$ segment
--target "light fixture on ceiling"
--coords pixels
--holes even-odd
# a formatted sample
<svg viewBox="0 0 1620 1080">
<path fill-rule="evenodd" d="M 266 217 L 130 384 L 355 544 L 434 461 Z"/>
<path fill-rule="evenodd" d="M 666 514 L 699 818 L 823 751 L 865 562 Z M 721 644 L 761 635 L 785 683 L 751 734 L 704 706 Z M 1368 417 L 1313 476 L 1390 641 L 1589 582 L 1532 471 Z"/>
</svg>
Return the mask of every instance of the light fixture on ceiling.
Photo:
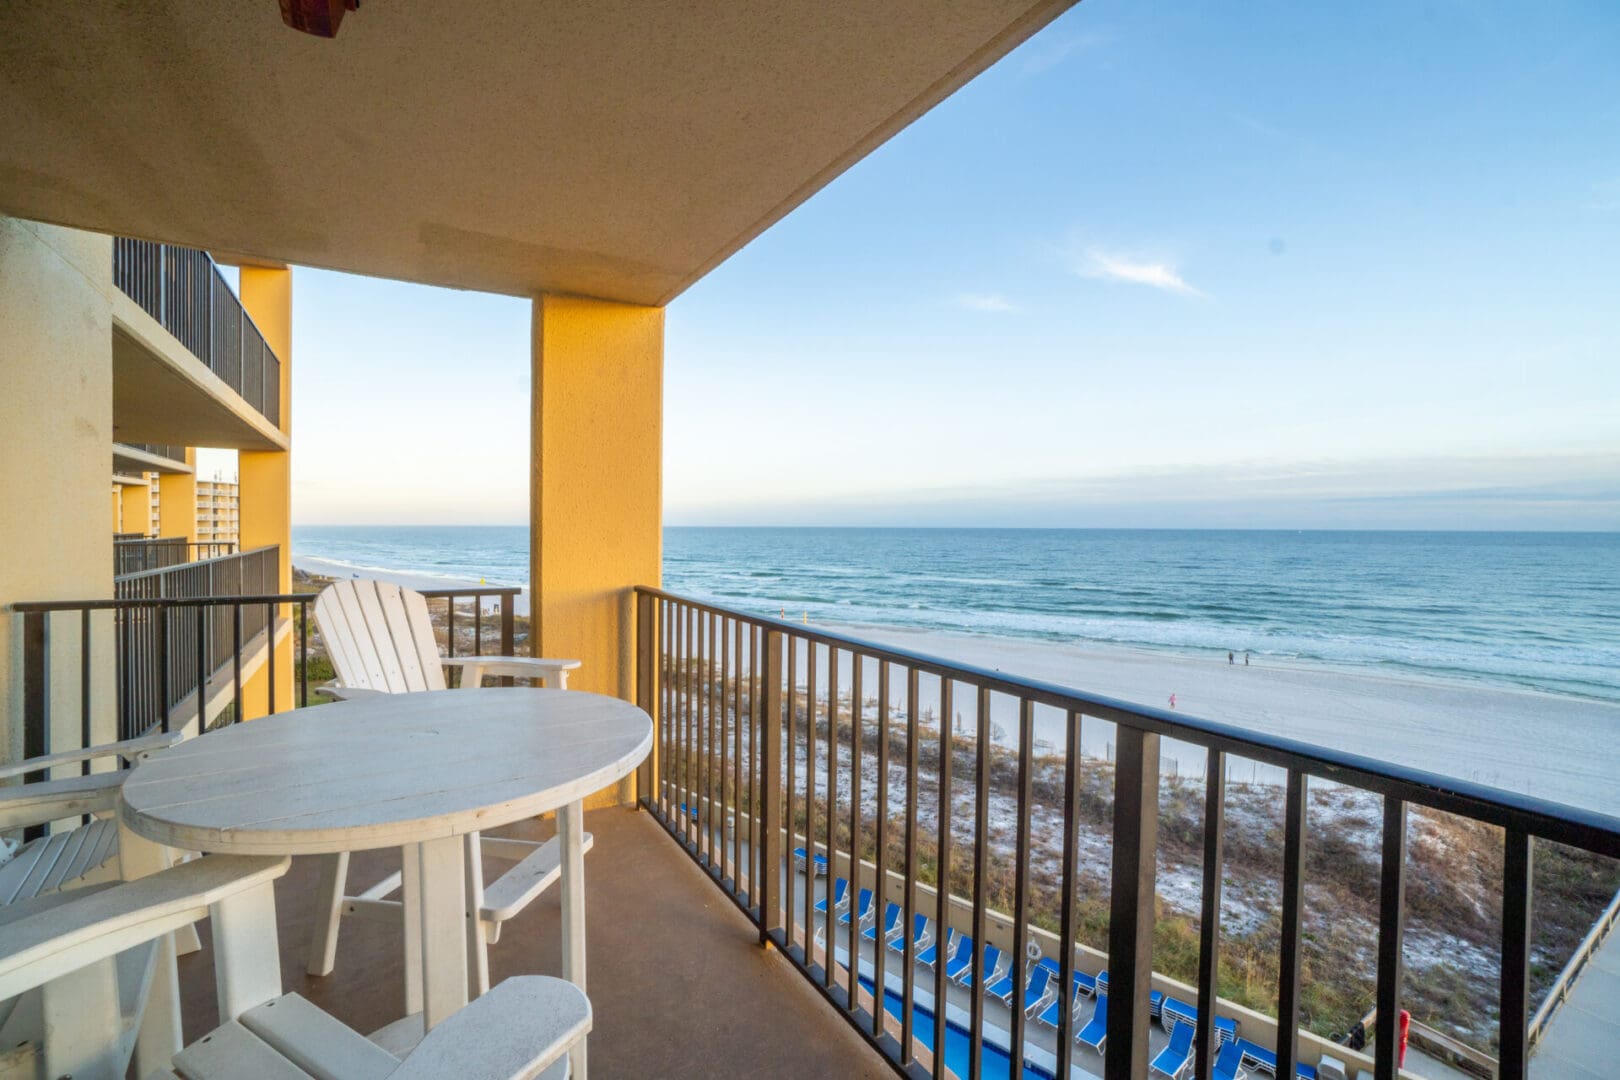
<svg viewBox="0 0 1620 1080">
<path fill-rule="evenodd" d="M 334 38 L 345 12 L 358 10 L 359 0 L 279 0 L 282 19 L 286 25 L 294 29 L 317 36 Z"/>
</svg>

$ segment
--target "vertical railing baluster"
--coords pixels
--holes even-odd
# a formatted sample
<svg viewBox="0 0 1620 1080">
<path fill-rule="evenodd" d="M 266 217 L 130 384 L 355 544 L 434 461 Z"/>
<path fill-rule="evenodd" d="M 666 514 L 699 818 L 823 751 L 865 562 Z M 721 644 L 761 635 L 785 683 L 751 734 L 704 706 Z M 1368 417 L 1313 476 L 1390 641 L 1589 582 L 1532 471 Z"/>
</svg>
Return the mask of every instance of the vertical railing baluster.
<svg viewBox="0 0 1620 1080">
<path fill-rule="evenodd" d="M 41 612 L 26 612 L 23 617 L 23 672 L 24 758 L 35 758 L 51 754 L 51 682 L 49 613 Z M 29 826 L 24 829 L 24 842 L 49 834 L 49 823 L 42 825 Z M 40 770 L 25 775 L 24 783 L 33 783 L 48 779 L 48 772 Z"/>
<path fill-rule="evenodd" d="M 1214 1062 L 1217 1052 L 1214 1024 L 1218 1007 L 1218 982 L 1221 898 L 1223 880 L 1225 777 L 1225 753 L 1217 749 L 1209 749 L 1206 761 L 1206 799 L 1204 822 L 1197 1016 L 1194 1040 L 1196 1077 L 1200 1080 L 1213 1080 Z"/>
<path fill-rule="evenodd" d="M 784 794 L 786 802 L 785 821 L 788 832 L 786 850 L 791 852 L 796 842 L 797 814 L 795 806 L 797 795 L 797 666 L 798 643 L 790 634 L 787 640 L 786 669 L 787 673 L 785 722 L 786 728 L 786 750 L 784 754 L 786 775 Z M 795 938 L 795 905 L 798 901 L 798 884 L 795 873 L 791 869 L 785 873 L 786 885 L 785 901 L 787 936 L 787 944 L 791 947 Z M 810 957 L 810 931 L 806 920 L 804 934 L 804 957 L 807 965 Z M 806 889 L 811 888 L 808 854 L 806 860 Z M 770 872 L 772 868 L 767 866 L 765 871 Z"/>
<path fill-rule="evenodd" d="M 784 790 L 780 782 L 781 738 L 781 716 L 778 710 L 776 726 L 767 731 L 761 706 L 765 687 L 764 664 L 766 633 L 764 626 L 750 623 L 748 629 L 749 653 L 749 683 L 748 712 L 751 718 L 754 766 L 758 772 L 750 778 L 751 798 L 757 805 L 755 815 L 763 815 L 763 801 L 766 796 L 766 754 L 774 754 L 778 762 L 776 798 L 780 799 Z M 780 859 L 781 846 L 779 842 L 774 848 L 776 862 L 767 862 L 766 832 L 762 816 L 755 816 L 756 825 L 751 835 L 751 851 L 757 870 L 753 878 L 762 888 L 767 881 L 772 885 L 770 895 L 775 898 L 781 891 L 779 885 L 782 875 Z M 777 702 L 780 706 L 781 672 L 779 666 L 774 673 L 777 683 Z M 763 895 L 760 901 L 761 924 L 765 917 L 765 903 Z M 781 824 L 780 806 L 778 801 L 775 825 Z"/>
<path fill-rule="evenodd" d="M 161 713 L 161 730 L 165 733 L 171 732 L 171 704 L 169 658 L 169 632 L 168 607 L 160 603 L 156 609 L 159 692 Z"/>
<path fill-rule="evenodd" d="M 862 658 L 859 652 L 853 651 L 849 655 L 851 660 L 850 755 L 851 764 L 849 797 L 850 805 L 849 880 L 852 888 L 860 888 L 862 847 L 860 841 L 862 808 L 861 804 L 862 702 Z M 851 1011 L 857 1008 L 859 1001 L 859 982 L 858 945 L 852 931 L 850 942 L 851 963 L 848 970 L 848 1001 Z M 887 949 L 880 941 L 874 951 L 874 956 Z M 877 1007 L 881 1010 L 882 995 L 880 990 L 876 995 Z"/>
<path fill-rule="evenodd" d="M 500 654 L 504 656 L 515 656 L 515 622 L 514 618 L 515 594 L 511 592 L 503 592 L 500 596 Z M 504 675 L 497 684 L 503 687 L 510 687 L 515 685 L 513 677 Z M 531 636 L 530 645 L 531 655 L 533 655 L 533 641 Z"/>
<path fill-rule="evenodd" d="M 804 770 L 805 790 L 805 888 L 802 900 L 805 938 L 805 959 L 807 967 L 812 964 L 815 933 L 813 917 L 816 856 L 815 831 L 816 715 L 819 692 L 817 676 L 817 646 L 813 640 L 806 640 L 806 671 L 807 675 L 805 732 L 806 758 Z M 831 921 L 830 916 L 823 926 L 823 940 L 830 945 L 829 929 Z"/>
<path fill-rule="evenodd" d="M 917 781 L 919 768 L 918 723 L 917 709 L 919 680 L 918 668 L 912 666 L 907 668 L 906 691 L 907 744 L 905 810 L 905 864 L 903 903 L 903 920 L 908 923 L 914 919 L 918 867 L 917 820 Z M 909 948 L 904 955 L 901 1054 L 902 1064 L 909 1064 L 913 1059 L 915 966 Z"/>
<path fill-rule="evenodd" d="M 308 600 L 299 602 L 300 629 L 299 634 L 300 650 L 299 663 L 301 675 L 300 680 L 300 707 L 308 707 L 309 670 L 308 665 Z"/>
<path fill-rule="evenodd" d="M 717 712 L 718 747 L 720 764 L 718 783 L 719 791 L 718 805 L 720 820 L 719 853 L 717 861 L 720 879 L 723 883 L 727 878 L 730 842 L 735 833 L 735 827 L 727 823 L 738 819 L 734 817 L 736 794 L 734 789 L 728 792 L 731 764 L 731 733 L 735 726 L 728 717 L 727 692 L 730 675 L 730 640 L 727 617 L 718 614 L 719 672 L 714 706 Z M 730 876 L 733 891 L 737 891 L 741 876 L 735 862 L 729 862 Z"/>
<path fill-rule="evenodd" d="M 1534 849 L 1532 836 L 1521 830 L 1510 828 L 1505 831 L 1504 844 L 1501 965 L 1499 1000 L 1498 1080 L 1526 1080 L 1528 1053 L 1529 984 L 1532 938 Z M 1398 1017 L 1379 1016 L 1378 1027 L 1398 1024 Z"/>
<path fill-rule="evenodd" d="M 695 805 L 700 825 L 699 850 L 711 873 L 713 869 L 712 854 L 713 822 L 712 808 L 713 750 L 712 661 L 714 640 L 713 615 L 707 611 L 699 611 L 697 650 L 701 653 L 696 666 L 696 675 L 699 681 L 697 698 L 698 716 L 699 766 L 698 778 L 699 792 Z"/>
<path fill-rule="evenodd" d="M 706 813 L 705 842 L 711 872 L 723 877 L 723 858 L 717 858 L 715 850 L 715 837 L 717 829 L 723 828 L 723 815 L 715 793 L 717 765 L 720 761 L 719 722 L 715 705 L 715 661 L 718 636 L 716 613 L 710 611 L 708 615 L 707 649 L 704 660 L 704 696 L 708 750 L 706 760 L 708 772 L 704 790 Z"/>
<path fill-rule="evenodd" d="M 245 718 L 243 696 L 242 671 L 243 604 L 239 601 L 232 605 L 233 641 L 232 655 L 233 659 L 233 706 L 234 722 L 242 722 Z"/>
<path fill-rule="evenodd" d="M 1029 905 L 1030 820 L 1033 795 L 1033 702 L 1026 697 L 1020 701 L 1016 850 L 1014 915 L 1015 919 L 1012 971 L 1015 975 L 1014 1002 L 1022 1003 L 1023 981 L 1017 974 L 1025 970 L 1028 939 Z M 1011 1010 L 1011 1043 L 1015 1053 L 1015 1062 L 1021 1061 L 1025 1030 L 1025 1016 L 1022 1008 L 1017 1005 Z"/>
<path fill-rule="evenodd" d="M 890 700 L 889 661 L 878 659 L 878 746 L 876 812 L 876 872 L 873 889 L 876 904 L 886 909 L 888 892 L 888 804 L 890 739 L 889 726 Z M 878 950 L 874 957 L 874 988 L 875 1006 L 872 1019 L 873 1036 L 881 1039 L 887 1027 L 886 992 L 886 950 Z M 938 962 L 944 963 L 942 948 Z M 858 885 L 853 882 L 851 888 L 858 892 Z"/>
<path fill-rule="evenodd" d="M 763 655 L 755 653 L 753 668 L 760 670 L 760 692 L 753 694 L 754 710 L 760 714 L 761 739 L 764 747 L 762 756 L 761 842 L 758 846 L 766 871 L 758 879 L 762 915 L 760 937 L 762 946 L 772 931 L 781 929 L 786 910 L 777 901 L 782 862 L 782 806 L 784 790 L 782 779 L 782 667 L 783 635 L 777 630 L 763 634 Z M 781 939 L 784 947 L 791 947 L 791 928 L 786 928 Z M 791 756 L 791 745 L 786 752 Z"/>
<path fill-rule="evenodd" d="M 1380 910 L 1377 969 L 1375 1044 L 1375 1080 L 1395 1080 L 1398 1068 L 1399 1019 L 1403 973 L 1403 949 L 1405 910 L 1405 856 L 1407 821 L 1407 807 L 1403 800 L 1386 795 L 1384 801 L 1380 887 Z"/>
<path fill-rule="evenodd" d="M 754 816 L 752 806 L 744 803 L 743 766 L 744 743 L 743 736 L 745 720 L 741 705 L 740 689 L 743 669 L 742 648 L 742 629 L 740 621 L 734 618 L 729 621 L 730 635 L 734 640 L 735 670 L 730 679 L 731 707 L 734 746 L 733 761 L 733 779 L 732 868 L 734 887 L 741 892 L 744 887 L 744 866 L 742 854 L 742 834 L 745 823 L 751 823 Z M 749 889 L 756 883 L 749 881 Z"/>
<path fill-rule="evenodd" d="M 953 682 L 942 674 L 939 681 L 939 741 L 935 924 L 943 927 L 950 922 L 950 884 L 952 775 L 954 763 L 954 744 L 952 724 L 953 702 Z M 938 1051 L 933 1056 L 934 1076 L 939 1079 L 947 1075 L 945 1060 L 947 1009 L 943 1006 L 947 1001 L 946 965 L 936 956 L 934 971 L 934 1018 L 932 1044 Z M 904 925 L 907 963 L 913 963 L 914 939 L 910 929 L 915 917 L 907 915 Z M 1016 1048 L 1019 1044 L 1016 1025 L 1012 1044 Z M 1021 1010 L 1013 1009 L 1014 1021 L 1021 1019 Z"/>
<path fill-rule="evenodd" d="M 983 1038 L 985 1006 L 982 972 L 982 954 L 988 906 L 987 879 L 990 871 L 988 837 L 989 792 L 992 760 L 990 708 L 992 693 L 981 685 L 977 694 L 976 713 L 974 888 L 970 935 L 972 948 L 979 951 L 973 959 L 975 976 L 970 995 L 970 1039 L 969 1080 L 979 1080 L 983 1070 Z M 944 965 L 943 948 L 938 961 Z"/>
<path fill-rule="evenodd" d="M 635 680 L 637 706 L 653 718 L 654 748 L 643 760 L 638 768 L 637 781 L 637 803 L 651 806 L 655 798 L 653 777 L 659 755 L 657 751 L 661 721 L 657 707 L 656 688 L 653 673 L 653 634 L 652 597 L 638 589 L 635 595 Z M 511 655 L 509 648 L 502 647 L 502 655 Z"/>
<path fill-rule="evenodd" d="M 198 734 L 202 734 L 208 730 L 206 711 L 207 685 L 206 650 L 207 639 L 206 620 L 206 607 L 199 603 L 195 610 L 194 630 L 196 637 L 195 647 L 197 700 Z"/>
<path fill-rule="evenodd" d="M 672 782 L 678 765 L 674 753 L 674 699 L 673 695 L 674 675 L 673 656 L 674 642 L 674 605 L 659 598 L 658 603 L 660 627 L 659 654 L 661 701 L 659 734 L 662 748 L 658 798 L 666 826 L 672 820 L 670 816 Z"/>
<path fill-rule="evenodd" d="M 837 849 L 838 755 L 839 739 L 837 726 L 838 712 L 838 649 L 828 646 L 827 747 L 827 795 L 826 822 L 828 873 L 823 896 L 831 897 L 837 867 Z M 830 990 L 835 983 L 836 951 L 834 939 L 835 914 L 829 899 L 826 914 L 826 959 L 823 984 Z M 855 962 L 856 920 L 852 919 L 848 925 L 851 964 Z M 882 916 L 879 912 L 876 923 L 881 937 Z"/>
<path fill-rule="evenodd" d="M 267 641 L 267 672 L 268 676 L 267 697 L 267 715 L 274 715 L 276 711 L 276 641 L 275 604 L 265 604 L 265 630 Z"/>
<path fill-rule="evenodd" d="M 90 608 L 81 609 L 80 632 L 80 693 L 81 749 L 88 749 L 92 744 L 91 675 L 92 630 Z M 90 761 L 86 760 L 81 766 L 81 775 L 88 775 L 90 771 Z"/>
<path fill-rule="evenodd" d="M 1281 896 L 1282 932 L 1279 972 L 1278 1001 L 1277 1076 L 1294 1077 L 1298 1060 L 1298 1037 L 1302 960 L 1300 949 L 1302 934 L 1304 855 L 1308 783 L 1307 775 L 1292 767 L 1288 772 L 1285 802 L 1283 879 Z"/>
<path fill-rule="evenodd" d="M 1114 827 L 1109 932 L 1109 1001 L 1106 1030 L 1105 1074 L 1121 1080 L 1142 1080 L 1147 1076 L 1149 1059 L 1149 997 L 1151 984 L 1157 844 L 1160 737 L 1120 723 L 1117 733 L 1113 822 Z"/>
<path fill-rule="evenodd" d="M 1067 714 L 1063 817 L 1063 853 L 1061 863 L 1062 894 L 1060 915 L 1059 1014 L 1057 1029 L 1057 1076 L 1071 1076 L 1073 1050 L 1074 974 L 1077 856 L 1080 807 L 1082 751 L 1082 718 L 1080 713 L 1072 710 Z"/>
</svg>

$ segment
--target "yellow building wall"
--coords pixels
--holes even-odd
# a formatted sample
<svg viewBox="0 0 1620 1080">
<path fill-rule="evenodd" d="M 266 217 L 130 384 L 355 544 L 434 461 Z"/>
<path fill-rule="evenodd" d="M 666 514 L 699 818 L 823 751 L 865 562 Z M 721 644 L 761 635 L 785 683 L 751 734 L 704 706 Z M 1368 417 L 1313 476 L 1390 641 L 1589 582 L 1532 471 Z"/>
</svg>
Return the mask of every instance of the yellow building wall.
<svg viewBox="0 0 1620 1080">
<path fill-rule="evenodd" d="M 113 557 L 107 498 L 112 438 L 111 240 L 103 236 L 0 216 L 0 441 L 0 492 L 4 492 L 5 512 L 0 514 L 0 608 L 18 601 L 101 598 L 112 594 Z M 51 748 L 61 750 L 80 746 L 80 633 L 77 613 L 50 617 Z M 23 721 L 22 617 L 0 609 L 0 750 L 8 762 L 22 757 Z M 92 740 L 109 741 L 116 736 L 112 619 L 99 616 L 92 624 Z"/>
<path fill-rule="evenodd" d="M 136 485 L 120 485 L 121 517 L 123 528 L 119 531 L 147 535 L 150 529 L 151 509 L 151 490 L 147 483 Z M 146 474 L 142 474 L 143 482 Z"/>
<path fill-rule="evenodd" d="M 290 545 L 290 505 L 291 453 L 243 451 L 238 454 L 239 486 L 239 549 L 245 551 L 272 544 L 281 546 L 277 590 L 284 593 L 291 590 Z M 292 270 L 243 266 L 240 271 L 239 295 L 243 305 L 281 362 L 280 429 L 290 436 L 292 420 L 291 402 L 292 354 L 291 344 Z M 275 659 L 275 712 L 294 707 L 294 634 L 289 634 L 278 644 Z M 269 664 L 243 684 L 243 716 L 250 719 L 269 713 Z M 279 608 L 280 617 L 292 618 L 291 606 Z"/>
<path fill-rule="evenodd" d="M 197 540 L 196 515 L 196 481 L 194 472 L 161 475 L 159 482 L 159 535 L 165 537 L 184 537 L 189 541 Z M 195 449 L 187 447 L 185 451 L 185 464 L 195 467 L 196 456 Z"/>
<path fill-rule="evenodd" d="M 634 667 L 628 633 L 633 627 L 631 586 L 661 583 L 661 554 L 663 309 L 546 294 L 534 300 L 532 325 L 531 628 L 535 655 L 582 660 L 583 668 L 570 674 L 570 687 L 633 699 Z"/>
</svg>

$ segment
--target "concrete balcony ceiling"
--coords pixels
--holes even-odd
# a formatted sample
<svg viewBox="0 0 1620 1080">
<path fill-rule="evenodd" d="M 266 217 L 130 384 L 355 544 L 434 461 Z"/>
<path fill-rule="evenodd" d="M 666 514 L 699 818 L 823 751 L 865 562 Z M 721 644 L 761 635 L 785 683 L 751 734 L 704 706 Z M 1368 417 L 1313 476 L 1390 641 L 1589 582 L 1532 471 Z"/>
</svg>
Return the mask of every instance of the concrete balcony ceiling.
<svg viewBox="0 0 1620 1080">
<path fill-rule="evenodd" d="M 275 0 L 213 6 L 164 0 L 139 5 L 59 0 L 7 8 L 0 57 L 0 213 L 204 248 L 226 257 L 273 260 L 509 294 L 570 293 L 643 304 L 664 304 L 844 170 L 1051 20 L 1073 0 L 829 0 L 814 5 L 739 4 L 725 0 L 659 6 L 627 0 L 512 0 L 483 4 L 367 4 L 345 18 L 336 40 L 318 39 L 284 27 Z"/>
</svg>

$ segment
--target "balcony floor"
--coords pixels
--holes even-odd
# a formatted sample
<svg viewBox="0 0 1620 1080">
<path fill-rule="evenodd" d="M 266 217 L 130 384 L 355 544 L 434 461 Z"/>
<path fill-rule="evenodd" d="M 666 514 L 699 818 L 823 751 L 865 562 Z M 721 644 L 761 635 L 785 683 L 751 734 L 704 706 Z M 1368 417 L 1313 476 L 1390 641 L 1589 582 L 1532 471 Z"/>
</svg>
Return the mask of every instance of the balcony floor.
<svg viewBox="0 0 1620 1080">
<path fill-rule="evenodd" d="M 590 1040 L 590 1069 L 596 1077 L 697 1077 L 770 1075 L 774 1077 L 892 1077 L 890 1069 L 778 954 L 759 949 L 754 928 L 649 816 L 618 808 L 589 812 L 585 825 L 596 841 L 586 859 L 589 992 L 596 1018 Z M 315 899 L 317 865 L 310 859 L 298 859 L 276 888 L 284 989 L 298 992 L 357 1030 L 368 1033 L 399 1017 L 404 1008 L 399 931 L 373 922 L 344 920 L 335 973 L 322 979 L 305 975 L 304 959 Z M 553 888 L 505 927 L 501 941 L 490 949 L 491 982 L 514 974 L 561 972 L 559 890 Z M 204 923 L 204 951 L 179 960 L 185 1037 L 189 1044 L 217 1023 L 212 961 Z M 351 861 L 350 888 L 355 892 L 399 868 L 398 852 L 357 853 Z M 539 839 L 551 832 L 551 823 L 528 822 L 501 833 Z"/>
</svg>

